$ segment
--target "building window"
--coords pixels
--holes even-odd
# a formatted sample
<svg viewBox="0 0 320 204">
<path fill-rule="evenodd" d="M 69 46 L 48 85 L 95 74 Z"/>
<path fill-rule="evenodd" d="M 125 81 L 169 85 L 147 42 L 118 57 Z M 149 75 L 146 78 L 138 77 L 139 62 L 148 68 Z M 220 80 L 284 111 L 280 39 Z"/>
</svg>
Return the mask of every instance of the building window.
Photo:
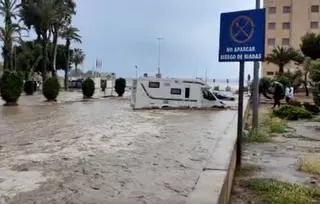
<svg viewBox="0 0 320 204">
<path fill-rule="evenodd" d="M 291 25 L 289 22 L 287 22 L 283 23 L 283 26 L 282 26 L 284 30 L 286 30 L 290 29 Z"/>
<path fill-rule="evenodd" d="M 311 8 L 311 12 L 316 13 L 320 12 L 319 11 L 319 6 L 317 5 L 312 5 Z"/>
<path fill-rule="evenodd" d="M 266 72 L 267 75 L 270 76 L 274 75 L 274 72 Z"/>
<path fill-rule="evenodd" d="M 181 89 L 177 88 L 171 88 L 171 94 L 174 95 L 181 95 Z"/>
<path fill-rule="evenodd" d="M 150 81 L 149 84 L 149 88 L 160 88 L 160 82 L 154 82 Z"/>
<path fill-rule="evenodd" d="M 319 22 L 315 21 L 311 22 L 310 25 L 311 29 L 318 29 L 319 25 Z"/>
<path fill-rule="evenodd" d="M 283 13 L 291 13 L 291 7 L 289 6 L 284 6 L 283 9 Z"/>
<path fill-rule="evenodd" d="M 269 30 L 273 30 L 276 29 L 276 23 L 272 22 L 273 23 L 268 23 L 268 28 Z"/>
<path fill-rule="evenodd" d="M 282 41 L 282 45 L 286 45 L 284 46 L 290 45 L 290 39 L 288 38 L 283 38 Z"/>
<path fill-rule="evenodd" d="M 268 46 L 274 46 L 275 44 L 275 39 L 274 38 L 270 38 L 267 40 Z"/>
<path fill-rule="evenodd" d="M 276 12 L 276 7 L 269 7 L 268 11 L 270 15 L 271 14 L 275 14 Z"/>
</svg>

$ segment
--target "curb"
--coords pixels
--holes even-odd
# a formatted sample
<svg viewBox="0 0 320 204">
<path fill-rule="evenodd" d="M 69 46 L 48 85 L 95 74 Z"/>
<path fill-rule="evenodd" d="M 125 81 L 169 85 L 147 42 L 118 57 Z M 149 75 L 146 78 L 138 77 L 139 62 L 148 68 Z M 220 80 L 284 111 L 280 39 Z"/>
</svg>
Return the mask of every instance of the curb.
<svg viewBox="0 0 320 204">
<path fill-rule="evenodd" d="M 236 143 L 237 139 L 237 114 L 235 114 L 232 120 L 226 129 L 221 140 L 218 143 L 218 144 L 213 152 L 213 157 L 207 164 L 203 171 L 200 175 L 199 179 L 194 189 L 190 194 L 187 201 L 187 204 L 229 204 L 230 198 L 234 175 L 235 175 L 237 158 L 237 147 Z M 249 101 L 247 97 L 244 102 L 245 106 L 244 113 L 244 119 L 246 119 L 248 115 L 249 111 Z"/>
</svg>

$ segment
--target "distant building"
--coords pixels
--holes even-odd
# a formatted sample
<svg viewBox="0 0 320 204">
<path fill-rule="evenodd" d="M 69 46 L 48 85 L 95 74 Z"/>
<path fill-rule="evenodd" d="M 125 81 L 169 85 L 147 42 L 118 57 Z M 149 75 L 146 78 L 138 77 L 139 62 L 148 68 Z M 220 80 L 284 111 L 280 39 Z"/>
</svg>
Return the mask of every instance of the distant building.
<svg viewBox="0 0 320 204">
<path fill-rule="evenodd" d="M 264 0 L 264 6 L 266 9 L 266 32 L 265 51 L 266 55 L 272 51 L 275 46 L 291 46 L 299 50 L 301 42 L 301 37 L 310 32 L 316 32 L 316 33 L 320 31 L 320 27 L 319 23 L 320 19 L 320 12 L 319 8 L 320 2 L 319 0 Z M 272 64 L 263 63 L 263 76 L 272 77 L 276 75 L 278 71 L 278 67 Z M 289 69 L 290 67 L 294 68 L 297 66 L 292 63 L 285 67 L 285 71 Z"/>
</svg>

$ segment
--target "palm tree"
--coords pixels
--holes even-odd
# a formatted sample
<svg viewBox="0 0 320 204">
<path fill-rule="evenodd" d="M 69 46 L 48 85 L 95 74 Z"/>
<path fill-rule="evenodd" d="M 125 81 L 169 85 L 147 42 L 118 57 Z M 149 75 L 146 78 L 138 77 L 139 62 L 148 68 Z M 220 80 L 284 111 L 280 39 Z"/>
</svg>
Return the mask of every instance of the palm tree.
<svg viewBox="0 0 320 204">
<path fill-rule="evenodd" d="M 53 43 L 52 49 L 50 53 L 50 57 L 51 59 L 50 63 L 52 74 L 52 75 L 56 75 L 56 61 L 57 57 L 58 41 L 59 34 L 60 34 L 62 29 L 67 26 L 71 24 L 72 19 L 72 15 L 76 14 L 75 10 L 76 6 L 75 2 L 72 0 L 62 0 L 57 2 L 56 9 L 58 10 L 58 14 L 56 19 L 52 26 L 52 31 L 53 39 L 52 43 Z"/>
<path fill-rule="evenodd" d="M 19 26 L 15 24 L 10 24 L 12 25 L 7 25 L 4 27 L 0 27 L 0 39 L 3 43 L 2 49 L 2 53 L 4 61 L 3 66 L 5 71 L 6 70 L 12 70 L 13 68 L 12 52 L 13 42 L 16 42 L 21 37 L 19 36 L 20 32 L 20 28 Z"/>
<path fill-rule="evenodd" d="M 283 75 L 285 66 L 292 61 L 297 61 L 301 60 L 301 56 L 299 52 L 293 48 L 291 47 L 282 47 L 278 46 L 274 48 L 270 54 L 269 53 L 265 59 L 265 60 L 267 63 L 271 63 L 277 65 L 279 68 L 279 75 Z"/>
<path fill-rule="evenodd" d="M 64 82 L 65 90 L 69 89 L 68 88 L 68 74 L 70 67 L 71 58 L 70 54 L 70 50 L 71 42 L 73 41 L 78 43 L 82 43 L 81 40 L 81 36 L 77 33 L 79 33 L 79 29 L 78 29 L 74 27 L 65 27 L 60 34 L 60 36 L 66 40 L 65 49 L 66 47 L 67 57 L 67 64 L 65 70 L 65 78 Z"/>
<path fill-rule="evenodd" d="M 78 69 L 78 65 L 83 63 L 84 59 L 85 59 L 85 55 L 82 49 L 77 48 L 74 50 L 73 59 L 74 60 L 72 60 L 75 66 L 75 72 L 77 75 Z"/>
<path fill-rule="evenodd" d="M 20 9 L 20 4 L 18 4 L 18 0 L 1 0 L 0 3 L 0 15 L 4 16 L 5 19 L 3 20 L 6 22 L 12 22 L 12 19 L 16 19 L 18 12 L 19 7 Z"/>
<path fill-rule="evenodd" d="M 4 17 L 4 27 L 0 28 L 0 38 L 3 43 L 2 52 L 3 57 L 4 61 L 4 69 L 11 70 L 13 66 L 12 63 L 13 63 L 12 58 L 12 49 L 13 43 L 17 38 L 16 34 L 20 34 L 20 28 L 18 24 L 14 24 L 12 23 L 12 19 L 16 19 L 17 15 L 17 11 L 20 5 L 21 4 L 18 4 L 17 0 L 1 0 L 0 3 L 0 15 Z"/>
<path fill-rule="evenodd" d="M 60 11 L 59 2 L 62 0 L 21 0 L 21 7 L 20 11 L 21 17 L 24 23 L 29 29 L 33 28 L 37 35 L 37 39 L 41 42 L 42 46 L 42 53 L 43 57 L 42 62 L 42 77 L 44 81 L 47 77 L 47 73 L 48 53 L 48 44 L 50 40 L 52 33 L 52 28 L 59 18 L 61 10 Z"/>
</svg>

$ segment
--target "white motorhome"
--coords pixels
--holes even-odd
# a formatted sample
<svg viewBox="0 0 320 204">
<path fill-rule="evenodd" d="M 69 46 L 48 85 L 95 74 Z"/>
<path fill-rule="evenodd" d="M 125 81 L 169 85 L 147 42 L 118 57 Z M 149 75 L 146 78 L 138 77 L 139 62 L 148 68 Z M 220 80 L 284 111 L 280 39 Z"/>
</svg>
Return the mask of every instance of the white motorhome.
<svg viewBox="0 0 320 204">
<path fill-rule="evenodd" d="M 131 107 L 134 109 L 161 108 L 205 108 L 220 107 L 224 107 L 224 103 L 218 99 L 209 91 L 211 87 L 202 81 L 198 79 L 186 79 L 164 78 L 158 78 L 144 77 L 133 80 L 132 84 Z"/>
</svg>

